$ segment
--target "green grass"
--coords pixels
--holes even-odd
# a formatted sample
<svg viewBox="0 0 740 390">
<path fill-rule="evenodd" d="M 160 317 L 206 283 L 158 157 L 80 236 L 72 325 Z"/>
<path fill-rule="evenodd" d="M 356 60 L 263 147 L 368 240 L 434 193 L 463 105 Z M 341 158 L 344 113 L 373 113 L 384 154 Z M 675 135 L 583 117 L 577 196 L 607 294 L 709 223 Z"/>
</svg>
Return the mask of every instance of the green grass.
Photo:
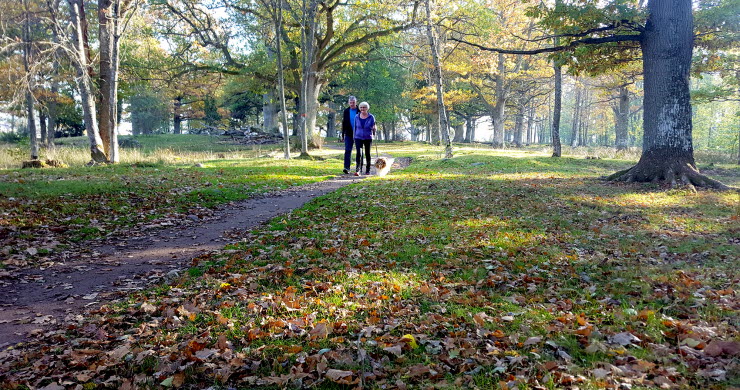
<svg viewBox="0 0 740 390">
<path fill-rule="evenodd" d="M 225 144 L 216 137 L 159 135 L 155 136 L 137 137 L 143 146 L 130 154 L 125 153 L 120 164 L 88 167 L 83 164 L 72 164 L 67 168 L 45 169 L 0 169 L 0 209 L 6 211 L 0 224 L 0 229 L 21 229 L 17 236 L 23 238 L 23 231 L 37 229 L 36 235 L 41 234 L 55 238 L 59 245 L 83 241 L 112 234 L 119 229 L 130 228 L 166 218 L 182 219 L 189 214 L 202 214 L 202 210 L 259 194 L 323 180 L 334 175 L 341 170 L 341 162 L 335 152 L 323 153 L 325 158 L 314 160 L 287 160 L 259 157 L 269 150 L 248 148 Z M 56 152 L 69 148 L 76 151 L 76 158 L 85 157 L 84 146 L 61 146 Z M 82 139 L 62 142 L 85 143 Z M 21 242 L 16 251 L 26 250 Z"/>
<path fill-rule="evenodd" d="M 123 333 L 134 335 L 143 349 L 188 351 L 194 340 L 216 349 L 218 336 L 225 335 L 234 346 L 229 359 L 220 356 L 193 363 L 193 383 L 213 383 L 218 374 L 211 367 L 228 367 L 238 352 L 238 367 L 226 384 L 248 388 L 239 378 L 253 377 L 265 386 L 333 388 L 340 385 L 316 374 L 331 369 L 358 372 L 360 347 L 376 373 L 364 383 L 367 388 L 386 388 L 400 381 L 410 388 L 472 387 L 498 389 L 509 383 L 516 388 L 612 388 L 630 380 L 634 388 L 656 389 L 655 377 L 667 377 L 681 388 L 726 389 L 733 385 L 731 359 L 677 353 L 682 341 L 689 337 L 707 344 L 714 340 L 737 341 L 739 318 L 737 312 L 738 204 L 737 193 L 669 191 L 652 186 L 607 183 L 597 178 L 629 166 L 632 162 L 613 159 L 548 158 L 540 151 L 493 151 L 480 148 L 460 149 L 454 159 L 439 161 L 435 147 L 381 143 L 382 148 L 395 156 L 414 157 L 414 165 L 384 178 L 371 178 L 318 199 L 250 233 L 249 239 L 229 247 L 229 252 L 211 254 L 169 288 L 144 292 L 135 299 L 161 302 L 166 312 L 188 304 L 200 311 L 195 321 L 146 315 L 127 306 L 113 306 L 111 313 L 89 320 L 94 324 L 116 324 Z M 292 169 L 317 173 L 340 165 L 336 155 L 326 161 L 291 161 Z M 235 172 L 253 169 L 256 176 L 273 168 L 270 164 L 249 166 L 263 160 L 246 160 Z M 158 367 L 188 364 L 185 358 L 162 352 Z M 610 340 L 627 331 L 641 340 L 629 346 L 610 344 Z M 724 170 L 720 180 L 737 186 L 739 168 Z M 624 373 L 597 379 L 593 370 L 616 366 Z M 302 381 L 279 385 L 275 377 L 303 373 Z M 728 370 L 724 381 L 707 378 L 706 373 L 718 368 Z M 13 369 L 29 375 L 34 368 L 20 360 Z M 412 375 L 419 363 L 437 374 Z M 151 320 L 164 324 L 167 332 L 143 326 Z M 400 339 L 412 334 L 420 347 L 412 348 Z M 100 381 L 120 373 L 112 369 L 98 373 Z M 84 342 L 83 327 L 69 330 Z M 50 368 L 35 375 L 53 376 L 59 368 Z M 35 349 L 23 358 L 29 361 L 43 353 Z M 402 346 L 397 356 L 385 348 Z M 235 177 L 223 166 L 224 177 Z M 119 342 L 100 348 L 113 349 Z"/>
</svg>

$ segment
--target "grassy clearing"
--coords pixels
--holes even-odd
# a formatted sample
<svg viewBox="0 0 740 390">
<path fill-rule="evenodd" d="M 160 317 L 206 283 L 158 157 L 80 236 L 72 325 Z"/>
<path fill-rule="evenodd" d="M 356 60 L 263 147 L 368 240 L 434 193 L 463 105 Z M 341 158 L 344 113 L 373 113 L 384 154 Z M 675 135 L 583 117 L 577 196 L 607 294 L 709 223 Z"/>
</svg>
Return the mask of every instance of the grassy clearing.
<svg viewBox="0 0 740 390">
<path fill-rule="evenodd" d="M 59 154 L 70 154 L 60 159 L 71 164 L 68 168 L 42 169 L 0 169 L 0 241 L 0 248 L 7 257 L 4 265 L 19 267 L 34 266 L 46 259 L 48 252 L 90 239 L 117 235 L 123 230 L 145 224 L 166 226 L 183 221 L 187 215 L 204 216 L 214 206 L 289 187 L 325 180 L 341 171 L 341 161 L 331 152 L 320 159 L 286 161 L 270 157 L 264 148 L 245 148 L 223 143 L 215 136 L 164 136 L 137 137 L 143 147 L 124 151 L 121 164 L 87 167 L 84 146 L 61 146 L 56 149 Z M 82 138 L 66 142 L 85 143 Z"/>
<path fill-rule="evenodd" d="M 369 388 L 448 388 L 459 387 L 541 389 L 559 388 L 722 389 L 738 386 L 738 266 L 740 224 L 737 193 L 667 191 L 643 185 L 615 185 L 594 179 L 630 165 L 618 160 L 551 159 L 538 153 L 462 150 L 452 160 L 437 160 L 433 150 L 390 144 L 382 147 L 390 153 L 415 157 L 416 163 L 406 170 L 344 188 L 248 234 L 239 244 L 197 262 L 181 279 L 95 313 L 83 322 L 48 336 L 43 345 L 5 353 L 1 378 L 8 387 L 68 380 L 85 386 L 103 383 L 155 387 L 159 385 L 285 388 L 361 386 Z M 738 169 L 719 179 L 737 186 Z M 102 332 L 109 335 L 103 342 L 91 336 Z M 64 345 L 54 357 L 46 351 Z"/>
<path fill-rule="evenodd" d="M 120 147 L 120 158 L 122 164 L 148 164 L 185 165 L 223 158 L 231 159 L 260 157 L 281 149 L 279 145 L 239 145 L 227 138 L 211 136 L 191 135 L 150 135 L 137 137 L 127 136 L 119 137 L 119 142 L 123 143 L 135 140 L 141 147 Z M 58 139 L 54 148 L 49 149 L 41 148 L 39 158 L 44 159 L 53 159 L 61 161 L 71 167 L 82 167 L 90 161 L 88 141 L 86 137 L 75 137 Z M 29 158 L 28 145 L 22 144 L 10 145 L 0 144 L 0 170 L 19 168 L 22 161 Z"/>
</svg>

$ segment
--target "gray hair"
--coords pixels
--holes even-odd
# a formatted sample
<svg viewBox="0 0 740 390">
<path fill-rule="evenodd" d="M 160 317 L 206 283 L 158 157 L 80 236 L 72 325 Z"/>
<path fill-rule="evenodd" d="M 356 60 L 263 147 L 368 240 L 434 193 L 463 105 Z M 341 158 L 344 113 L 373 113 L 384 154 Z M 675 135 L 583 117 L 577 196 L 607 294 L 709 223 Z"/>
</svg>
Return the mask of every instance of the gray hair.
<svg viewBox="0 0 740 390">
<path fill-rule="evenodd" d="M 370 107 L 369 104 L 366 102 L 362 102 L 358 104 L 358 108 L 364 106 L 368 108 L 368 112 Z"/>
<path fill-rule="evenodd" d="M 357 98 L 355 96 L 351 96 L 351 94 L 348 98 L 348 101 L 357 101 Z"/>
</svg>

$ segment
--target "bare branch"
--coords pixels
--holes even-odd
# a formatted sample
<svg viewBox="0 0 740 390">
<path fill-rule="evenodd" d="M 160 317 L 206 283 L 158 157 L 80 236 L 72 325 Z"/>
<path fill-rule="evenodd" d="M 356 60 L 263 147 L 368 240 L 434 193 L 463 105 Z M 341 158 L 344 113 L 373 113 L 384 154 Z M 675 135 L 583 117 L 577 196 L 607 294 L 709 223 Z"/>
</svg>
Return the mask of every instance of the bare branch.
<svg viewBox="0 0 740 390">
<path fill-rule="evenodd" d="M 642 35 L 612 35 L 614 36 L 595 38 L 587 38 L 573 41 L 566 45 L 555 46 L 529 50 L 512 50 L 488 47 L 467 41 L 458 39 L 453 37 L 449 38 L 450 40 L 460 42 L 486 51 L 490 51 L 504 54 L 525 55 L 533 55 L 543 53 L 559 52 L 569 50 L 581 45 L 591 45 L 615 42 L 640 42 Z"/>
</svg>

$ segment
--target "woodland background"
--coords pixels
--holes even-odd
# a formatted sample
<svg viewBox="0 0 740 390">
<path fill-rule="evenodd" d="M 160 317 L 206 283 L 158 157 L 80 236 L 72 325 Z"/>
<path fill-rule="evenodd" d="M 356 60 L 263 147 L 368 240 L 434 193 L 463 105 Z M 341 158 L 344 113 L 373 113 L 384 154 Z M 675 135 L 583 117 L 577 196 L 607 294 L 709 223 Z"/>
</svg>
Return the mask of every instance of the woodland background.
<svg viewBox="0 0 740 390">
<path fill-rule="evenodd" d="M 554 96 L 553 63 L 564 67 L 559 137 L 564 145 L 579 147 L 641 148 L 643 140 L 642 127 L 643 82 L 639 51 L 627 42 L 586 46 L 555 54 L 508 55 L 482 50 L 449 37 L 487 46 L 524 49 L 552 46 L 554 41 L 542 37 L 638 23 L 645 16 L 644 4 L 618 0 L 605 6 L 559 2 L 557 6 L 517 1 L 440 1 L 424 3 L 382 0 L 353 3 L 308 1 L 180 0 L 113 0 L 95 1 L 26 0 L 2 2 L 0 53 L 0 136 L 5 140 L 30 142 L 31 157 L 38 155 L 37 148 L 51 146 L 55 138 L 88 134 L 94 160 L 117 161 L 117 134 L 181 133 L 256 128 L 266 132 L 280 132 L 280 113 L 286 113 L 286 132 L 301 139 L 293 146 L 304 154 L 337 134 L 338 115 L 351 94 L 369 103 L 380 124 L 380 140 L 413 140 L 442 144 L 433 54 L 439 58 L 447 123 L 452 142 L 488 142 L 497 147 L 552 143 Z M 738 98 L 738 0 L 715 0 L 694 2 L 695 36 L 691 89 L 694 148 L 701 158 L 716 162 L 740 161 Z M 280 96 L 286 96 L 282 111 Z"/>
</svg>

